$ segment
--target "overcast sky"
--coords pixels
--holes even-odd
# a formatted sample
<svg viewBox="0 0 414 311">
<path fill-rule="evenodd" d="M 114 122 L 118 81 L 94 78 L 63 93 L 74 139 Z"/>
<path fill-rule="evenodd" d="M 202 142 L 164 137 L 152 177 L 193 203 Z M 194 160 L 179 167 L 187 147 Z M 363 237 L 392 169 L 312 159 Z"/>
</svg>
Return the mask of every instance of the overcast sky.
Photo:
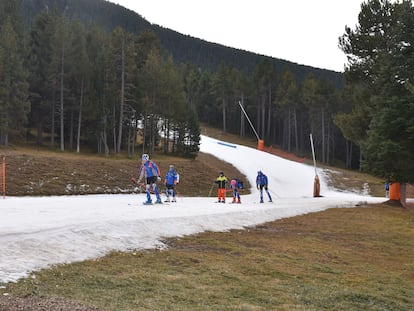
<svg viewBox="0 0 414 311">
<path fill-rule="evenodd" d="M 211 0 L 207 1 L 185 0 L 110 0 L 113 2 L 135 11 L 152 24 L 156 24 L 174 30 L 183 34 L 231 47 L 319 68 L 342 71 L 346 62 L 346 55 L 338 48 L 338 38 L 344 34 L 346 24 L 354 29 L 358 21 L 358 16 L 362 0 L 233 0 Z"/>
</svg>

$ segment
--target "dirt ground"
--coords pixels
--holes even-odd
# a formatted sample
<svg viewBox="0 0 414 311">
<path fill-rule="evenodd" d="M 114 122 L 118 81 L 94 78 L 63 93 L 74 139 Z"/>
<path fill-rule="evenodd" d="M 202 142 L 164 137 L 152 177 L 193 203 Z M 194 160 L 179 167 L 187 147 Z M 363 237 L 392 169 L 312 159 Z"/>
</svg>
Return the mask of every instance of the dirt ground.
<svg viewBox="0 0 414 311">
<path fill-rule="evenodd" d="M 99 309 L 89 306 L 83 304 L 78 302 L 54 298 L 50 298 L 28 297 L 23 298 L 6 296 L 0 296 L 0 310 L 3 311 L 99 311 Z"/>
<path fill-rule="evenodd" d="M 139 191 L 136 184 L 131 183 L 131 177 L 138 177 L 138 168 L 140 164 L 140 154 L 133 159 L 91 155 L 87 156 L 70 153 L 64 153 L 26 149 L 13 150 L 9 149 L 5 151 L 0 150 L 0 155 L 5 156 L 6 162 L 6 192 L 7 196 L 93 194 L 118 193 L 133 193 Z M 208 196 L 219 171 L 223 171 L 228 178 L 239 178 L 244 181 L 245 188 L 249 189 L 250 185 L 244 176 L 233 166 L 209 154 L 200 153 L 195 159 L 188 159 L 158 156 L 153 159 L 161 169 L 161 176 L 164 177 L 171 163 L 180 175 L 180 182 L 176 188 L 178 195 L 187 196 Z M 163 191 L 163 180 L 159 185 Z"/>
</svg>

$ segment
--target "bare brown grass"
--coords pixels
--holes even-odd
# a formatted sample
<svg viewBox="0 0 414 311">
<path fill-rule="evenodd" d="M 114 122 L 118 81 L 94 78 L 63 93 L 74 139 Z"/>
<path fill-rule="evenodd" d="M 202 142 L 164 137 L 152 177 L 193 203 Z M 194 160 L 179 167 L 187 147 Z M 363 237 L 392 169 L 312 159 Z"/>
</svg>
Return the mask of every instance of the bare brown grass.
<svg viewBox="0 0 414 311">
<path fill-rule="evenodd" d="M 136 185 L 132 184 L 130 178 L 138 176 L 138 167 L 140 163 L 140 154 L 132 159 L 119 156 L 111 156 L 107 157 L 94 155 L 82 155 L 71 153 L 61 153 L 43 150 L 21 148 L 3 150 L 2 154 L 6 157 L 7 171 L 7 196 L 36 195 L 56 195 L 110 193 L 132 193 L 137 191 Z M 170 164 L 173 164 L 180 175 L 180 182 L 177 188 L 178 195 L 189 196 L 207 196 L 213 182 L 216 178 L 219 171 L 224 171 L 227 177 L 232 178 L 237 177 L 243 179 L 248 189 L 250 184 L 243 175 L 231 164 L 224 162 L 209 154 L 200 153 L 195 159 L 189 159 L 160 155 L 156 155 L 153 159 L 160 167 L 163 178 Z M 161 182 L 160 187 L 164 187 Z"/>
<path fill-rule="evenodd" d="M 414 214 L 406 209 L 377 205 L 368 207 L 345 209 L 333 209 L 322 212 L 284 219 L 240 230 L 220 233 L 207 232 L 192 236 L 167 240 L 168 250 L 132 251 L 128 253 L 115 253 L 96 260 L 58 266 L 34 274 L 36 278 L 29 278 L 7 286 L 4 290 L 17 296 L 62 297 L 71 301 L 77 300 L 104 310 L 411 310 L 414 300 L 412 293 L 414 289 Z"/>
</svg>

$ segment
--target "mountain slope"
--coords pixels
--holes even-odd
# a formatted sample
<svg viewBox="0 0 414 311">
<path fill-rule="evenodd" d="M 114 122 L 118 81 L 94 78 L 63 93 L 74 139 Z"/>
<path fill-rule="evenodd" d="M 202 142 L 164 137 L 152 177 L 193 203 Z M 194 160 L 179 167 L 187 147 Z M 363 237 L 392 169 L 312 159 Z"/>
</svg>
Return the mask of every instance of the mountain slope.
<svg viewBox="0 0 414 311">
<path fill-rule="evenodd" d="M 246 73 L 251 73 L 256 65 L 267 59 L 274 63 L 276 71 L 281 72 L 288 67 L 298 82 L 302 81 L 307 75 L 311 74 L 317 77 L 323 77 L 333 82 L 337 88 L 343 87 L 343 73 L 301 65 L 285 60 L 265 56 L 209 42 L 179 33 L 175 31 L 150 23 L 137 13 L 116 4 L 102 0 L 30 0 L 22 2 L 22 12 L 27 23 L 26 28 L 29 27 L 34 17 L 43 10 L 56 7 L 59 12 L 64 12 L 67 16 L 81 20 L 85 24 L 97 24 L 110 31 L 119 25 L 130 33 L 138 34 L 146 30 L 150 30 L 156 33 L 165 49 L 171 53 L 176 63 L 187 63 L 192 64 L 199 68 L 215 71 L 221 62 L 235 67 Z"/>
</svg>

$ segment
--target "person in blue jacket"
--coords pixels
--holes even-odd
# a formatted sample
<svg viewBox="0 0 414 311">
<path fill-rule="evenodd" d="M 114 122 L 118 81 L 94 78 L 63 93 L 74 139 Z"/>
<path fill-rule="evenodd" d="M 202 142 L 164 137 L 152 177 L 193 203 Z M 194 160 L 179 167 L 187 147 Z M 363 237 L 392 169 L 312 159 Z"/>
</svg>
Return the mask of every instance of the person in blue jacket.
<svg viewBox="0 0 414 311">
<path fill-rule="evenodd" d="M 264 188 L 269 198 L 269 202 L 272 202 L 272 198 L 268 190 L 268 179 L 266 175 L 261 171 L 258 171 L 258 174 L 256 180 L 256 184 L 257 188 L 260 192 L 260 203 L 263 203 L 263 190 Z"/>
<path fill-rule="evenodd" d="M 139 175 L 138 182 L 139 184 L 143 178 L 145 178 L 146 184 L 146 191 L 147 201 L 143 204 L 152 204 L 151 195 L 151 186 L 156 196 L 156 204 L 162 204 L 161 198 L 157 187 L 156 182 L 161 180 L 160 175 L 160 170 L 156 163 L 150 160 L 148 154 L 143 154 L 141 164 L 139 171 Z"/>
<path fill-rule="evenodd" d="M 167 198 L 166 198 L 165 202 L 170 202 L 170 195 L 172 198 L 172 202 L 176 202 L 176 194 L 175 187 L 179 182 L 179 175 L 174 168 L 174 165 L 170 165 L 167 174 L 166 174 L 164 183 L 166 187 L 166 194 Z"/>
<path fill-rule="evenodd" d="M 385 194 L 386 198 L 389 198 L 390 182 L 388 178 L 387 178 L 385 182 L 385 187 L 384 185 L 385 189 Z"/>
</svg>

